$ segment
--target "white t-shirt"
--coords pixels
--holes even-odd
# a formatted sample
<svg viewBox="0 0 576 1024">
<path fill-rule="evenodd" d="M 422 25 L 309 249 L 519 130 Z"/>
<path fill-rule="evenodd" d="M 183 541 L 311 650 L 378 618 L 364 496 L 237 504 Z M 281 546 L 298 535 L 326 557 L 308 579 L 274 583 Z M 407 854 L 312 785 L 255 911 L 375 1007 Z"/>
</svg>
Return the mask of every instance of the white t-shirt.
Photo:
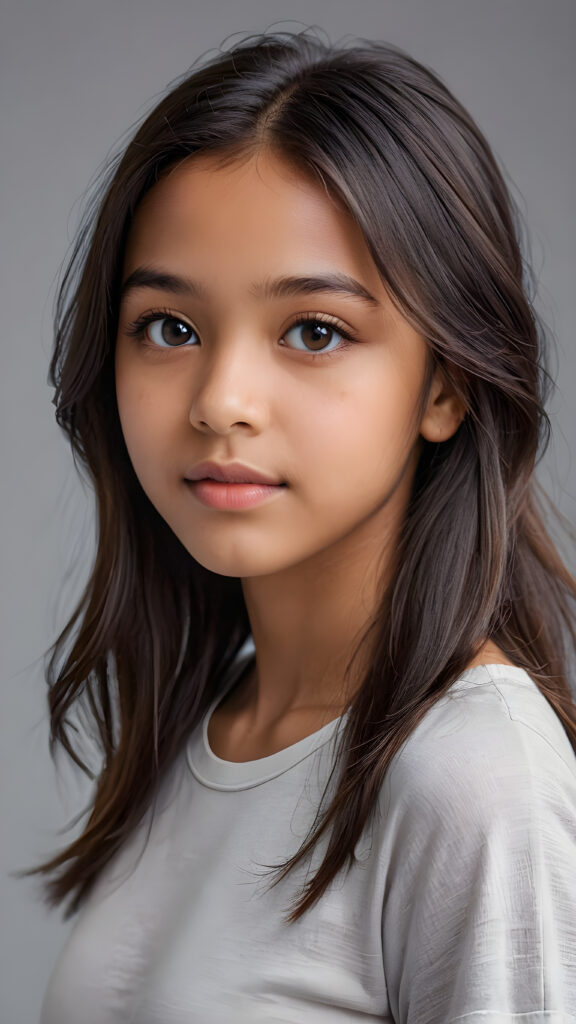
<svg viewBox="0 0 576 1024">
<path fill-rule="evenodd" d="M 242 654 L 164 784 L 157 807 L 108 865 L 78 916 L 53 971 L 44 999 L 41 1024 L 354 1024 L 382 1021 L 403 1024 L 570 1024 L 576 1023 L 576 757 L 560 721 L 529 676 L 521 669 L 492 664 L 467 671 L 421 721 L 393 760 L 382 786 L 374 819 L 357 845 L 352 868 L 337 877 L 319 902 L 292 926 L 285 923 L 291 900 L 320 862 L 327 840 L 320 843 L 307 870 L 305 861 L 267 893 L 264 865 L 278 865 L 299 848 L 314 818 L 331 763 L 340 718 L 292 746 L 259 760 L 235 764 L 214 756 L 207 741 L 207 723 L 214 708 L 245 667 L 253 652 Z"/>
</svg>

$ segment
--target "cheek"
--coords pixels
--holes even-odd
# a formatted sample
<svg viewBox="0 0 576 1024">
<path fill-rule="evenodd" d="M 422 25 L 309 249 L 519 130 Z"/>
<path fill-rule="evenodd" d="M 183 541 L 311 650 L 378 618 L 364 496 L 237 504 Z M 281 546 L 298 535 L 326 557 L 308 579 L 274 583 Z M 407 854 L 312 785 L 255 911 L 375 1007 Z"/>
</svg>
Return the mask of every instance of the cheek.
<svg viewBox="0 0 576 1024">
<path fill-rule="evenodd" d="M 154 467 L 154 456 L 160 453 L 170 422 L 170 403 L 166 402 L 156 388 L 154 393 L 141 376 L 119 361 L 116 370 L 116 394 L 119 416 L 126 445 L 135 470 L 140 479 L 145 475 L 150 475 Z"/>
<path fill-rule="evenodd" d="M 379 479 L 385 488 L 395 479 L 405 463 L 418 437 L 417 409 L 419 393 L 400 379 L 388 376 L 388 386 L 382 386 L 383 376 L 375 374 L 370 382 L 340 390 L 328 400 L 316 395 L 306 411 L 302 403 L 302 416 L 297 416 L 298 406 L 294 407 L 294 430 L 298 432 L 298 449 L 317 477 L 340 492 L 343 481 L 347 487 L 362 486 L 366 489 L 366 481 L 372 481 L 377 488 Z"/>
<path fill-rule="evenodd" d="M 119 416 L 125 441 L 132 458 L 134 449 L 142 435 L 142 426 L 147 422 L 144 414 L 145 394 L 121 374 L 116 375 L 116 396 Z"/>
</svg>

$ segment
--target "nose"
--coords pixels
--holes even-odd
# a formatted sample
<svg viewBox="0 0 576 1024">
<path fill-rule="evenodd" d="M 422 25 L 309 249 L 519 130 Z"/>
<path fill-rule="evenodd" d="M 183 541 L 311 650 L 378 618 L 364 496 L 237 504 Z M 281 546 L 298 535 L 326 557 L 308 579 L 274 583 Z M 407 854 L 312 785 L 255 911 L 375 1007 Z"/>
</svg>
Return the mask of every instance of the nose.
<svg viewBox="0 0 576 1024">
<path fill-rule="evenodd" d="M 223 341 L 219 348 L 203 353 L 194 368 L 194 376 L 191 386 L 191 399 L 189 409 L 189 420 L 193 427 L 202 432 L 213 432 L 219 434 L 228 434 L 237 427 L 248 428 L 255 432 L 262 430 L 267 420 L 266 383 L 261 347 L 245 338 Z M 261 350 L 259 362 L 257 349 Z"/>
</svg>

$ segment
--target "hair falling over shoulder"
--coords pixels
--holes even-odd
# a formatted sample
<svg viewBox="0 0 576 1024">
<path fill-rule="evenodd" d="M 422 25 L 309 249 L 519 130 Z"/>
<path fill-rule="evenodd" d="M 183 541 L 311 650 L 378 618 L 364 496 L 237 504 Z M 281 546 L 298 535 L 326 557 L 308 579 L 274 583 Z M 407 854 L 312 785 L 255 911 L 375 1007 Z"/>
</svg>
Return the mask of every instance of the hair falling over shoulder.
<svg viewBox="0 0 576 1024">
<path fill-rule="evenodd" d="M 99 539 L 90 578 L 75 612 L 52 647 L 47 669 L 51 754 L 59 743 L 87 774 L 91 774 L 68 738 L 72 706 L 86 707 L 103 757 L 87 822 L 81 836 L 47 862 L 20 874 L 45 874 L 46 902 L 54 906 L 68 898 L 66 918 L 79 909 L 97 876 L 152 805 L 160 783 L 213 699 L 215 688 L 251 632 L 240 580 L 211 574 L 190 556 L 143 493 L 126 452 L 115 399 L 114 352 L 123 252 L 130 223 L 138 204 L 164 171 L 196 153 L 220 153 L 223 163 L 266 147 L 310 170 L 356 219 L 393 301 L 429 343 L 432 356 L 464 399 L 468 414 L 453 438 L 441 444 L 424 442 L 392 579 L 358 650 L 369 643 L 369 667 L 352 701 L 338 747 L 338 784 L 333 798 L 295 856 L 282 865 L 274 885 L 330 830 L 326 856 L 287 919 L 293 922 L 316 902 L 352 853 L 373 809 L 389 763 L 430 707 L 447 691 L 487 638 L 497 644 L 514 664 L 526 669 L 554 709 L 576 751 L 576 709 L 574 698 L 576 584 L 550 538 L 537 500 L 534 468 L 548 441 L 544 331 L 532 305 L 530 270 L 521 253 L 521 223 L 492 151 L 472 118 L 433 72 L 391 44 L 363 40 L 337 47 L 310 30 L 252 36 L 193 67 L 148 115 L 110 171 L 87 215 L 62 281 L 56 307 L 56 339 L 50 370 L 57 421 L 94 486 Z"/>
</svg>

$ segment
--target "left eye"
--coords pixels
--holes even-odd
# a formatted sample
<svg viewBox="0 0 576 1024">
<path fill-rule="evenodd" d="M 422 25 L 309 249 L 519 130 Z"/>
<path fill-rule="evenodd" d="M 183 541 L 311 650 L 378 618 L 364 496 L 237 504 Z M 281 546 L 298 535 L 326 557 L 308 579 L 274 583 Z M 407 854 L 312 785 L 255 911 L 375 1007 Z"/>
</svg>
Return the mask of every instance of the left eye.
<svg viewBox="0 0 576 1024">
<path fill-rule="evenodd" d="M 325 322 L 316 320 L 304 320 L 295 324 L 285 333 L 285 337 L 289 337 L 290 334 L 295 333 L 299 340 L 303 341 L 305 346 L 313 346 L 312 348 L 308 347 L 304 347 L 301 351 L 324 353 L 328 344 L 335 338 L 343 340 L 348 336 L 342 331 L 336 330 L 335 326 Z M 336 345 L 337 348 L 342 346 Z"/>
<path fill-rule="evenodd" d="M 157 345 L 161 347 L 178 347 L 191 338 L 195 333 L 191 327 L 183 321 L 172 317 L 165 317 L 148 323 L 147 332 L 151 340 Z"/>
</svg>

